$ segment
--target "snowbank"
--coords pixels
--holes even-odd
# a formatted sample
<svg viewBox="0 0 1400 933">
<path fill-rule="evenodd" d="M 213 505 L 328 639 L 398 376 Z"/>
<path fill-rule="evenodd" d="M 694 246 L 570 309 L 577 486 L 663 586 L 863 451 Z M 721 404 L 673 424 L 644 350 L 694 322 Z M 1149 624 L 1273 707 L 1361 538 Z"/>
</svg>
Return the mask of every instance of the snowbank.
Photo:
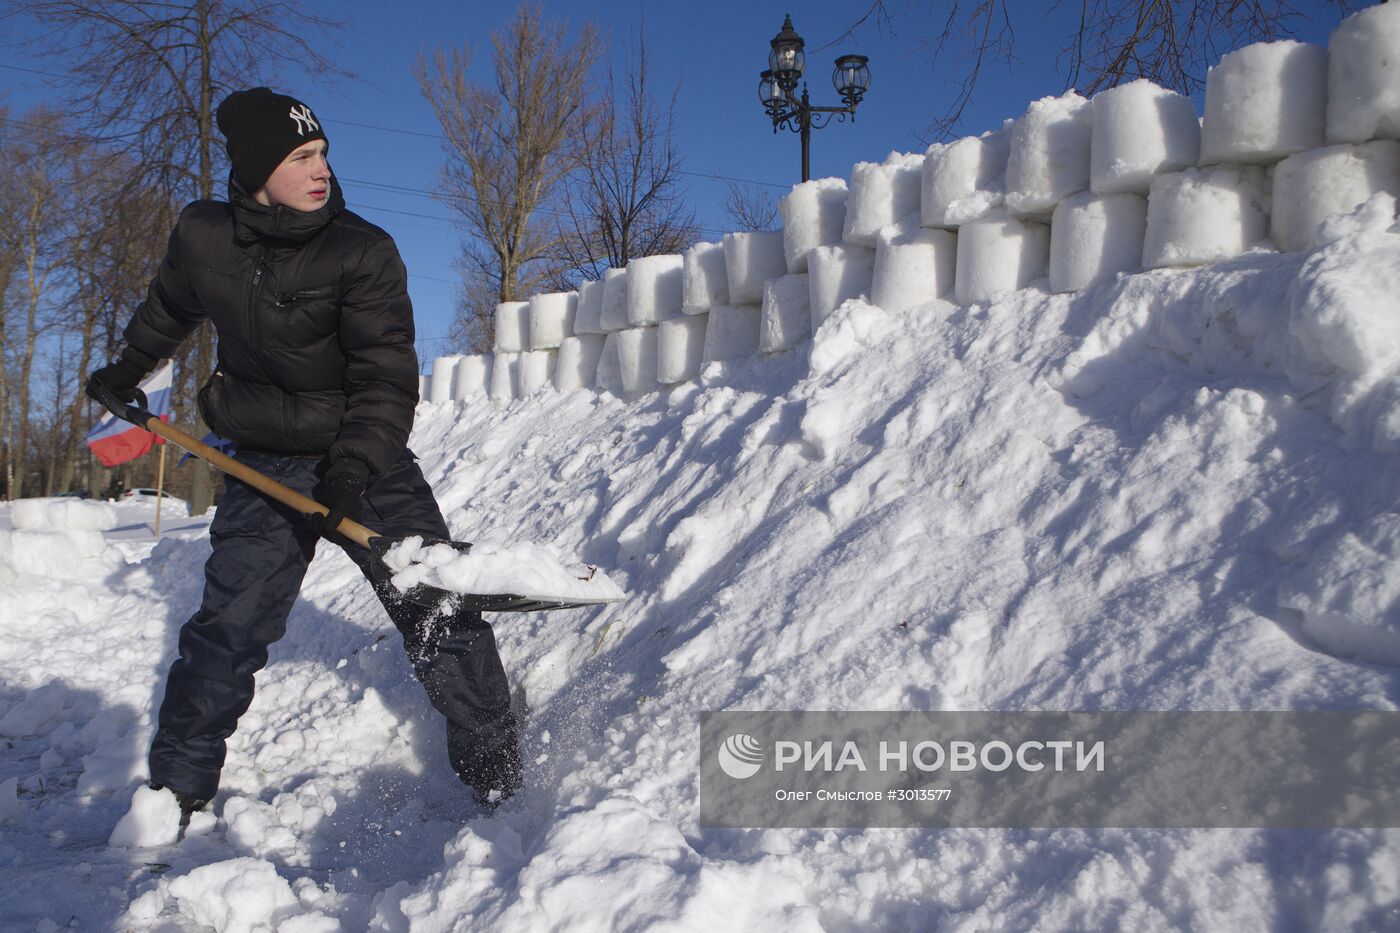
<svg viewBox="0 0 1400 933">
<path fill-rule="evenodd" d="M 116 510 L 107 503 L 68 497 L 48 497 L 13 500 L 10 504 L 10 520 L 15 530 L 28 531 L 44 529 L 60 529 L 78 531 L 105 531 L 115 526 L 118 520 Z"/>
</svg>

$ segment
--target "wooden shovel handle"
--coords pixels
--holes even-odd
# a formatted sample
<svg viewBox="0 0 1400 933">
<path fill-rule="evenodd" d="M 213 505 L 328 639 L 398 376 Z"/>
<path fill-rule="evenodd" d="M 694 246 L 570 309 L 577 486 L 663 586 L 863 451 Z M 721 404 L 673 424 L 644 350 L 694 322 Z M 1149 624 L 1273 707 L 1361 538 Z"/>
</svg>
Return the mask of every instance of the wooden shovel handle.
<svg viewBox="0 0 1400 933">
<path fill-rule="evenodd" d="M 174 426 L 152 416 L 141 424 L 143 428 L 174 443 L 229 475 L 305 515 L 329 515 L 329 509 L 316 501 L 201 442 Z M 344 537 L 368 549 L 371 539 L 378 536 L 376 532 L 346 517 L 334 530 Z"/>
</svg>

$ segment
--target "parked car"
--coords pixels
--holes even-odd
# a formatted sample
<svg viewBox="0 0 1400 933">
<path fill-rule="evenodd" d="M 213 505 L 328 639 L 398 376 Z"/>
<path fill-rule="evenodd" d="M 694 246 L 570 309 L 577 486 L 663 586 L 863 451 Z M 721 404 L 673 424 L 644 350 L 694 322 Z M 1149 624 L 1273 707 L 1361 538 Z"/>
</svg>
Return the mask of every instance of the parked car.
<svg viewBox="0 0 1400 933">
<path fill-rule="evenodd" d="M 159 495 L 161 499 L 161 506 L 164 511 L 172 510 L 181 511 L 185 514 L 189 514 L 189 505 L 187 501 L 167 493 L 161 494 L 157 489 L 148 487 L 136 487 L 124 491 L 120 496 L 118 502 L 144 502 L 154 506 Z"/>
</svg>

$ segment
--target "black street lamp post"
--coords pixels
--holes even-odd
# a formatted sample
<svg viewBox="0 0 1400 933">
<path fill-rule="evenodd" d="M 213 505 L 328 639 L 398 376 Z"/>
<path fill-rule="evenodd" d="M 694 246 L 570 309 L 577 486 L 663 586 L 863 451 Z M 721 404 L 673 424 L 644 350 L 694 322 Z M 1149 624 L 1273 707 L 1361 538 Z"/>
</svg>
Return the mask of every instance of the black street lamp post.
<svg viewBox="0 0 1400 933">
<path fill-rule="evenodd" d="M 845 107 L 820 107 L 810 105 L 806 83 L 803 84 L 800 98 L 793 95 L 802 76 L 805 61 L 804 40 L 795 31 L 788 14 L 781 30 L 770 43 L 769 69 L 761 72 L 759 96 L 766 112 L 772 121 L 775 132 L 784 127 L 800 134 L 802 155 L 802 182 L 810 179 L 810 132 L 813 127 L 824 128 L 833 118 L 842 123 L 849 116 L 854 123 L 856 108 L 871 84 L 867 56 L 844 55 L 836 59 L 832 82 Z"/>
</svg>

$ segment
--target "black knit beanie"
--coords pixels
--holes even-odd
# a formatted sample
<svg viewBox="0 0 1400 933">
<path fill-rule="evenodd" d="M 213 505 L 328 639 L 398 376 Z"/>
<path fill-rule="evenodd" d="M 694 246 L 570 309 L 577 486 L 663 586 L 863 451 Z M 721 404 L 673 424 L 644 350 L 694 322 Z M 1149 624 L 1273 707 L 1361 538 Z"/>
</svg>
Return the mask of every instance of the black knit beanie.
<svg viewBox="0 0 1400 933">
<path fill-rule="evenodd" d="M 271 174 L 288 154 L 309 141 L 326 138 L 319 121 L 305 104 L 289 96 L 276 93 L 264 86 L 230 93 L 216 108 L 217 126 L 227 139 L 226 148 L 236 179 L 250 195 L 262 188 Z"/>
</svg>

